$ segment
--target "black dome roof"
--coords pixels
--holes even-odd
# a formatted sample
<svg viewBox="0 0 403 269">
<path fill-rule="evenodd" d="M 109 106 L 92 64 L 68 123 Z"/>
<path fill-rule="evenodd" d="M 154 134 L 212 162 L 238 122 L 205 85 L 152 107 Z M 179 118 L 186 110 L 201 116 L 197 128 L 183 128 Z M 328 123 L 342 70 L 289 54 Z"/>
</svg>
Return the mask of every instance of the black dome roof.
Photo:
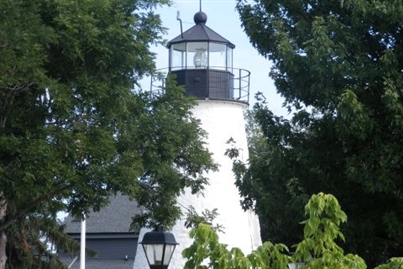
<svg viewBox="0 0 403 269">
<path fill-rule="evenodd" d="M 185 42 L 213 42 L 222 43 L 227 45 L 232 48 L 235 48 L 235 45 L 223 37 L 207 26 L 205 24 L 207 20 L 207 16 L 204 12 L 200 11 L 194 15 L 194 21 L 196 25 L 187 30 L 173 39 L 167 43 L 167 47 L 170 48 L 172 44 L 180 43 Z"/>
</svg>

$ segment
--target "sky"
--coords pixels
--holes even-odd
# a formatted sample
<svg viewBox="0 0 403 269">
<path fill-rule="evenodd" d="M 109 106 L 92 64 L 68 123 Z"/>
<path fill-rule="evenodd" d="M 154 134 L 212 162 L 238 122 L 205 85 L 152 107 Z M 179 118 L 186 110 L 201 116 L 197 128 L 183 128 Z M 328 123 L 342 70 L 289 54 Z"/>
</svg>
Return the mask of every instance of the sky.
<svg viewBox="0 0 403 269">
<path fill-rule="evenodd" d="M 270 109 L 277 115 L 281 115 L 285 116 L 287 113 L 286 109 L 282 107 L 283 99 L 276 91 L 274 84 L 269 75 L 271 64 L 268 60 L 258 54 L 257 50 L 252 46 L 243 30 L 239 16 L 235 8 L 236 4 L 236 0 L 202 0 L 202 11 L 207 14 L 207 20 L 206 25 L 235 45 L 233 53 L 233 67 L 249 70 L 251 73 L 250 104 L 253 105 L 255 93 L 262 92 L 266 98 Z M 165 7 L 158 10 L 164 27 L 168 28 L 168 34 L 163 37 L 169 41 L 180 34 L 180 24 L 177 18 L 177 12 L 180 11 L 180 17 L 183 23 L 183 31 L 185 31 L 194 25 L 193 17 L 195 13 L 199 11 L 199 0 L 173 0 L 172 7 Z M 168 67 L 168 49 L 162 46 L 159 46 L 151 49 L 157 54 L 156 64 L 158 69 Z M 149 87 L 150 81 L 148 77 L 146 81 L 142 82 L 143 87 Z"/>
</svg>

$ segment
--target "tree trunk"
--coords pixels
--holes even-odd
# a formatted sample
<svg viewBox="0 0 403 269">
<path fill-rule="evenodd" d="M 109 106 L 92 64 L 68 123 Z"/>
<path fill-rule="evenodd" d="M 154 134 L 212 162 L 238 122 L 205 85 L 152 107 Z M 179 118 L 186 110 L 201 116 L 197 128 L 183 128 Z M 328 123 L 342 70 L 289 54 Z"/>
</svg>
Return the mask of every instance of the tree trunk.
<svg viewBox="0 0 403 269">
<path fill-rule="evenodd" d="M 3 231 L 0 231 L 0 269 L 5 269 L 6 267 L 6 262 L 7 258 L 6 253 L 6 245 L 7 239 L 6 235 L 5 230 L 1 230 Z M 5 200 L 0 198 L 0 224 L 5 222 L 6 215 L 7 203 Z M 1 198 L 1 193 L 0 196 Z"/>
</svg>

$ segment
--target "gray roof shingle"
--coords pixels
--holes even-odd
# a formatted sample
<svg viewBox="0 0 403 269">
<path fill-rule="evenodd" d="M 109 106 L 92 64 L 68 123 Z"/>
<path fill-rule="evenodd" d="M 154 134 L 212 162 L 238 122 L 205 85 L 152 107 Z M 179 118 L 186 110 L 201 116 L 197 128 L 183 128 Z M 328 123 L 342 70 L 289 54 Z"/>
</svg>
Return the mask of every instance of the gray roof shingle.
<svg viewBox="0 0 403 269">
<path fill-rule="evenodd" d="M 126 196 L 119 194 L 111 198 L 109 205 L 103 208 L 98 212 L 92 212 L 87 216 L 86 223 L 86 233 L 118 233 L 129 232 L 130 225 L 133 217 L 137 214 L 141 214 L 141 210 L 135 200 L 131 200 Z M 67 216 L 64 221 L 66 225 L 65 233 L 80 233 L 81 229 L 81 222 L 75 219 L 71 216 Z"/>
</svg>

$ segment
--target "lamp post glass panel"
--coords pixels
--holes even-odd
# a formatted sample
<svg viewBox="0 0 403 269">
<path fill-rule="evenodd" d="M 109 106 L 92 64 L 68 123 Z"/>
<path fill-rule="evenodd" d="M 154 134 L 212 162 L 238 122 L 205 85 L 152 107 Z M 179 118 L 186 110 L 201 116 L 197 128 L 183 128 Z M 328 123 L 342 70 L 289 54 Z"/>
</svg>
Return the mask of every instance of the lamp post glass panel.
<svg viewBox="0 0 403 269">
<path fill-rule="evenodd" d="M 170 262 L 177 243 L 173 234 L 168 232 L 164 232 L 162 228 L 159 228 L 153 231 L 149 232 L 145 234 L 141 243 L 143 247 L 147 260 L 151 269 L 167 269 Z"/>
<path fill-rule="evenodd" d="M 295 263 L 289 263 L 288 266 L 289 269 L 301 269 L 303 267 L 304 263 L 305 262 L 299 262 Z"/>
</svg>

